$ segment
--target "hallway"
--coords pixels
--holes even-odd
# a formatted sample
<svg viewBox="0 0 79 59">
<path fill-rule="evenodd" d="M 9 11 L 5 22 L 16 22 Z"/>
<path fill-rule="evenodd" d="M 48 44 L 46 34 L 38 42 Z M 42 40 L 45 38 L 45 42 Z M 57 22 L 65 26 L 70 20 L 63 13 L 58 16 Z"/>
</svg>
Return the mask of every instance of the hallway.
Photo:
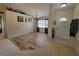
<svg viewBox="0 0 79 59">
<path fill-rule="evenodd" d="M 0 4 L 0 12 L 1 12 L 0 14 L 2 18 L 1 24 L 3 23 L 2 27 L 1 28 L 2 34 L 0 36 L 0 55 L 7 55 L 14 56 L 12 55 L 20 56 L 18 55 L 24 56 L 28 56 L 26 55 L 31 56 L 29 55 L 35 56 L 39 55 L 40 56 L 53 56 L 53 55 L 57 56 L 61 55 L 63 56 L 67 55 L 69 56 L 74 55 L 72 56 L 76 55 L 75 56 L 79 55 L 79 32 L 75 31 L 77 32 L 77 36 L 75 33 L 75 37 L 71 37 L 70 35 L 71 29 L 70 31 L 72 20 L 73 20 L 77 18 L 79 19 L 79 4 L 72 3 L 57 3 L 53 4 L 52 2 L 52 4 L 48 3 L 44 4 L 45 3 L 28 3 L 30 4 L 24 3 L 18 3 L 20 4 L 16 3 L 11 4 L 9 3 L 2 3 L 4 4 Z M 78 26 L 74 25 L 74 27 L 76 26 L 78 31 L 79 31 Z M 66 6 L 62 7 L 63 4 Z M 78 25 L 78 20 L 77 23 Z"/>
</svg>

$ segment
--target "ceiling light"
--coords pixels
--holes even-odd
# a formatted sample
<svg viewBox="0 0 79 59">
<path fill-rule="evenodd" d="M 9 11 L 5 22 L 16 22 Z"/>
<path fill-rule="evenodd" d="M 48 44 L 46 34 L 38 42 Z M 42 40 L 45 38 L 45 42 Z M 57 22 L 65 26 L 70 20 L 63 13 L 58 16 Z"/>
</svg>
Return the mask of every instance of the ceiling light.
<svg viewBox="0 0 79 59">
<path fill-rule="evenodd" d="M 61 7 L 65 7 L 67 4 L 68 3 L 63 3 L 62 2 Z"/>
</svg>

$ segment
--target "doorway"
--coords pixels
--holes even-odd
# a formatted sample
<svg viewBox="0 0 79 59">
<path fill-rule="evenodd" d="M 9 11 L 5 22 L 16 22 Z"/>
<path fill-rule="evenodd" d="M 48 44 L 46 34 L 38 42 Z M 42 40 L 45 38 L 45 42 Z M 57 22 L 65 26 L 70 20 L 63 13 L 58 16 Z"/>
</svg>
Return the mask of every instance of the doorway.
<svg viewBox="0 0 79 59">
<path fill-rule="evenodd" d="M 4 17 L 0 16 L 0 39 L 3 39 L 4 37 L 4 29 L 3 18 Z"/>
<path fill-rule="evenodd" d="M 37 21 L 37 25 L 36 29 L 37 27 L 37 32 L 46 33 L 47 35 L 48 31 L 48 19 L 38 19 Z"/>
</svg>

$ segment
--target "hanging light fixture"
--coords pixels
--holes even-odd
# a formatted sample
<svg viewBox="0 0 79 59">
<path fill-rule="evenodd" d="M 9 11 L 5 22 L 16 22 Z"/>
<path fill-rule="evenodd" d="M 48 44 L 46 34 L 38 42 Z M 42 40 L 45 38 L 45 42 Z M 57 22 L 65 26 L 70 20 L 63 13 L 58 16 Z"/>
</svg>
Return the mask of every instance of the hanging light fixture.
<svg viewBox="0 0 79 59">
<path fill-rule="evenodd" d="M 37 13 L 39 12 L 36 11 L 34 18 L 36 19 L 40 18 L 39 17 Z"/>
<path fill-rule="evenodd" d="M 67 4 L 68 3 L 63 3 L 59 6 L 61 7 L 65 7 Z"/>
</svg>

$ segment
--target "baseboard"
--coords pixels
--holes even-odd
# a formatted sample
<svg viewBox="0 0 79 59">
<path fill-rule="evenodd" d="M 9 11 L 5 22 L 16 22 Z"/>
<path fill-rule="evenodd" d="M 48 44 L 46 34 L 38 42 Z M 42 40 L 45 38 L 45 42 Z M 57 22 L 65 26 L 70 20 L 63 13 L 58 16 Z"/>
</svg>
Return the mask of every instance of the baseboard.
<svg viewBox="0 0 79 59">
<path fill-rule="evenodd" d="M 14 37 L 17 37 L 23 35 L 30 33 L 33 33 L 31 32 L 27 32 L 29 33 L 25 33 L 14 35 L 10 36 L 9 34 L 8 39 L 10 39 Z"/>
</svg>

